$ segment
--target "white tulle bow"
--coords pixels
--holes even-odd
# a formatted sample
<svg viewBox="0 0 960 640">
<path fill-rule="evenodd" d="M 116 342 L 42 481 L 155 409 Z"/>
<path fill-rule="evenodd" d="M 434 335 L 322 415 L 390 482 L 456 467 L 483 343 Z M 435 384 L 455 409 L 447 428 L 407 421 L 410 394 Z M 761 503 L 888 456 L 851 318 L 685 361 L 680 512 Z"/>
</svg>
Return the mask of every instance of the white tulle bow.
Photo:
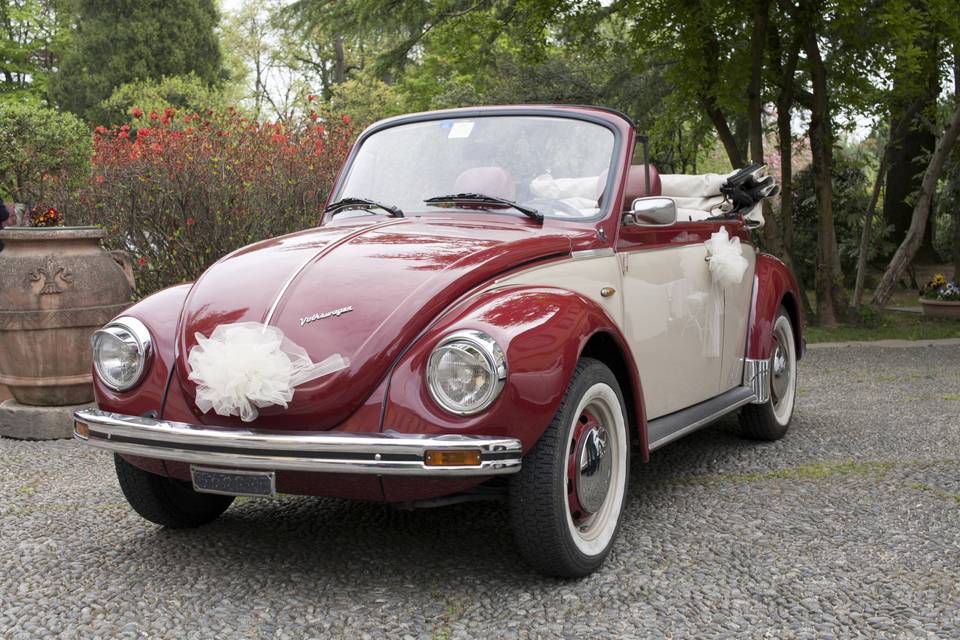
<svg viewBox="0 0 960 640">
<path fill-rule="evenodd" d="M 710 239 L 705 242 L 708 251 L 709 261 L 709 270 L 715 283 L 725 286 L 741 282 L 748 265 L 747 259 L 743 257 L 739 237 L 730 238 L 725 227 L 721 227 L 720 231 L 712 234 Z"/>
<path fill-rule="evenodd" d="M 190 370 L 189 379 L 197 384 L 195 404 L 205 413 L 211 410 L 222 416 L 240 416 L 243 421 L 250 422 L 257 418 L 259 408 L 275 405 L 287 407 L 293 396 L 295 387 L 308 381 L 336 372 L 349 366 L 349 360 L 336 353 L 318 363 L 313 363 L 305 350 L 288 339 L 280 329 L 258 323 L 249 322 L 218 325 L 209 337 L 196 333 L 197 345 L 190 350 L 188 361 Z"/>
</svg>

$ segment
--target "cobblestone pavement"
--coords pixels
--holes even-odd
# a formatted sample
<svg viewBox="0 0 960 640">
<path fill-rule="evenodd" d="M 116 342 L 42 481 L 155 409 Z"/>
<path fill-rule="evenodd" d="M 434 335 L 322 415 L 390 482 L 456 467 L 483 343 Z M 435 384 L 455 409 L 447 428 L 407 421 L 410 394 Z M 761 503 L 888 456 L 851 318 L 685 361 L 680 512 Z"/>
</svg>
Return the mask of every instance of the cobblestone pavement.
<svg viewBox="0 0 960 640">
<path fill-rule="evenodd" d="M 802 364 L 798 412 L 788 437 L 777 443 L 748 442 L 736 436 L 736 421 L 729 419 L 655 453 L 650 464 L 633 463 L 630 502 L 615 550 L 599 572 L 581 581 L 550 580 L 529 572 L 512 545 L 502 505 L 475 503 L 406 513 L 381 505 L 292 497 L 239 501 L 215 524 L 194 531 L 165 531 L 136 517 L 123 501 L 108 455 L 65 441 L 48 444 L 0 440 L 0 637 L 125 637 L 200 638 L 403 637 L 422 638 L 497 637 L 960 637 L 960 346 L 891 348 L 853 347 L 810 350 Z"/>
</svg>

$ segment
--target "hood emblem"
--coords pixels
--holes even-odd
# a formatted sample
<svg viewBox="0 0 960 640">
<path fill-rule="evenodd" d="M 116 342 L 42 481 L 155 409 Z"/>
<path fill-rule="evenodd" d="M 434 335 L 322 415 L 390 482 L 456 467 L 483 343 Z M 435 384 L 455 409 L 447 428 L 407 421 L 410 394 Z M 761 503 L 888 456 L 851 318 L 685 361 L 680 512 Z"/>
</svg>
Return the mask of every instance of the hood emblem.
<svg viewBox="0 0 960 640">
<path fill-rule="evenodd" d="M 338 317 L 346 313 L 353 311 L 352 305 L 332 310 L 330 311 L 322 312 L 300 318 L 300 326 L 302 327 L 315 321 L 331 317 Z"/>
</svg>

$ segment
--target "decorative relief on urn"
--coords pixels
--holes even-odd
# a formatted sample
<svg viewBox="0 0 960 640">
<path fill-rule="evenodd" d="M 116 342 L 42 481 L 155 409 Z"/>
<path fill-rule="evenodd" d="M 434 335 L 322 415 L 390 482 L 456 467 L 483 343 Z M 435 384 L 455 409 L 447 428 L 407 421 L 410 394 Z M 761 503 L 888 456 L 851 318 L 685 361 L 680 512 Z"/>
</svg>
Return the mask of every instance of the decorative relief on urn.
<svg viewBox="0 0 960 640">
<path fill-rule="evenodd" d="M 45 261 L 45 265 L 37 268 L 30 275 L 30 279 L 32 283 L 42 282 L 42 285 L 37 295 L 42 295 L 59 294 L 63 292 L 66 286 L 72 284 L 74 280 L 73 274 L 65 267 L 61 264 L 57 262 L 54 255 L 48 255 Z"/>
</svg>

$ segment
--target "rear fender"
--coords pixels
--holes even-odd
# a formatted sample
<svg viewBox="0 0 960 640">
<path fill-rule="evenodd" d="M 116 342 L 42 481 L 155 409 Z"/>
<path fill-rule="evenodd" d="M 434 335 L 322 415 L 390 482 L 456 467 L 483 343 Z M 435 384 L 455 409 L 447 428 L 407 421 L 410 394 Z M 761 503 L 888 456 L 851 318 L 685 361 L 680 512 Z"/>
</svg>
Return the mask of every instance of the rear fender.
<svg viewBox="0 0 960 640">
<path fill-rule="evenodd" d="M 646 452 L 646 432 L 639 375 L 625 339 L 614 322 L 599 305 L 577 293 L 558 288 L 515 286 L 487 291 L 459 305 L 426 332 L 399 361 L 391 376 L 382 429 L 413 433 L 454 433 L 519 437 L 526 452 L 535 444 L 555 415 L 581 354 L 602 358 L 606 355 L 619 360 L 608 363 L 618 375 L 631 418 Z M 430 355 L 440 340 L 449 333 L 463 329 L 481 330 L 495 339 L 507 355 L 508 374 L 504 390 L 489 408 L 473 416 L 455 416 L 440 409 L 429 395 L 426 382 L 427 363 Z"/>
<path fill-rule="evenodd" d="M 757 255 L 746 358 L 764 360 L 771 356 L 773 349 L 773 326 L 781 305 L 786 309 L 794 329 L 798 359 L 803 355 L 805 342 L 803 335 L 805 323 L 799 290 L 791 272 L 782 261 L 768 254 Z"/>
</svg>

